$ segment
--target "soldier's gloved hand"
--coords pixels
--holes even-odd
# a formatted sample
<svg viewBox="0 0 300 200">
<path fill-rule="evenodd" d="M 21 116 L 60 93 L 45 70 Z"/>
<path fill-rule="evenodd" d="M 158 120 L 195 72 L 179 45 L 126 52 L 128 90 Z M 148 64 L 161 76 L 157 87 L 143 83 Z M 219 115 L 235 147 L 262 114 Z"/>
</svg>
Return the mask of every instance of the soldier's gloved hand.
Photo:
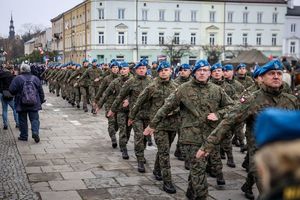
<svg viewBox="0 0 300 200">
<path fill-rule="evenodd" d="M 196 154 L 196 158 L 198 158 L 198 159 L 207 157 L 209 154 L 210 153 L 208 153 L 203 150 L 199 149 L 197 153 Z"/>
<path fill-rule="evenodd" d="M 131 126 L 133 124 L 134 120 L 130 119 L 128 119 L 128 126 Z"/>
<path fill-rule="evenodd" d="M 109 111 L 107 115 L 108 118 L 112 117 L 116 114 L 110 110 Z"/>
<path fill-rule="evenodd" d="M 95 81 L 93 82 L 97 82 L 101 79 L 97 78 L 93 80 Z"/>
<path fill-rule="evenodd" d="M 123 106 L 124 108 L 128 107 L 129 103 L 129 102 L 126 98 L 123 102 Z"/>
<path fill-rule="evenodd" d="M 156 129 L 153 129 L 148 126 L 147 127 L 146 129 L 145 129 L 143 133 L 145 136 L 149 135 L 153 135 L 153 134 L 155 130 Z"/>
<path fill-rule="evenodd" d="M 214 113 L 210 113 L 207 117 L 208 120 L 213 121 L 217 121 L 218 119 L 217 115 Z"/>
</svg>

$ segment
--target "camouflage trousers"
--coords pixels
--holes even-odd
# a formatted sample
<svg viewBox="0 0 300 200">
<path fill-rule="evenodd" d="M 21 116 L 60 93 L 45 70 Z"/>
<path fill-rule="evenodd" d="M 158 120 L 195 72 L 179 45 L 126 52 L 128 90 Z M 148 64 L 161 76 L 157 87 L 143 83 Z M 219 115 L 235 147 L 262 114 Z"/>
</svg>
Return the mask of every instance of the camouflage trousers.
<svg viewBox="0 0 300 200">
<path fill-rule="evenodd" d="M 175 153 L 177 150 L 181 155 L 184 159 L 185 158 L 185 154 L 184 149 L 182 146 L 182 144 L 180 140 L 180 132 L 181 134 L 180 130 L 180 128 L 177 132 L 178 136 L 177 139 L 178 137 L 176 147 Z"/>
<path fill-rule="evenodd" d="M 59 96 L 60 94 L 60 88 L 61 90 L 60 82 L 59 84 L 56 80 L 55 87 L 56 95 Z"/>
<path fill-rule="evenodd" d="M 189 148 L 189 152 L 186 152 L 186 155 L 191 159 L 190 162 L 190 171 L 188 179 L 188 186 L 187 190 L 186 195 L 190 200 L 204 200 L 207 198 L 208 194 L 208 187 L 206 174 L 207 158 L 199 159 L 198 160 L 195 156 L 200 147 L 201 146 L 193 145 L 186 145 L 185 143 L 185 148 L 186 146 L 188 150 Z"/>
<path fill-rule="evenodd" d="M 68 97 L 67 96 L 67 87 L 65 83 L 61 83 L 61 96 L 64 98 Z"/>
<path fill-rule="evenodd" d="M 108 132 L 111 139 L 112 140 L 116 141 L 116 132 L 118 131 L 118 127 L 117 118 L 118 113 L 115 113 L 117 114 L 112 117 L 107 118 L 108 120 Z M 110 109 L 111 105 L 106 105 L 105 103 L 105 115 L 106 117 Z"/>
<path fill-rule="evenodd" d="M 229 131 L 226 135 L 221 144 L 221 152 L 222 150 L 225 154 L 226 152 L 227 158 L 227 159 L 231 159 L 232 158 L 233 160 L 232 145 L 232 138 L 233 134 L 232 131 Z"/>
<path fill-rule="evenodd" d="M 118 112 L 117 115 L 117 121 L 119 129 L 119 145 L 120 149 L 125 149 L 127 148 L 127 144 L 129 140 L 132 127 L 127 125 L 128 119 L 128 112 Z"/>
<path fill-rule="evenodd" d="M 258 174 L 255 162 L 254 157 L 256 150 L 256 149 L 253 145 L 249 145 L 248 147 L 249 159 L 249 170 L 247 175 L 246 182 L 248 185 L 252 187 L 252 186 L 255 182 L 259 192 L 261 193 L 263 189 L 262 186 L 262 181 Z"/>
<path fill-rule="evenodd" d="M 144 151 L 146 147 L 146 144 L 147 140 L 145 136 L 143 134 L 144 129 L 148 126 L 149 122 L 149 119 L 135 119 L 134 124 L 133 122 L 134 138 L 134 148 L 136 157 L 138 162 L 144 162 L 145 160 L 144 155 Z"/>
<path fill-rule="evenodd" d="M 87 106 L 89 98 L 88 87 L 80 87 L 80 92 L 82 96 L 83 105 L 83 109 L 87 109 Z"/>
<path fill-rule="evenodd" d="M 156 158 L 154 166 L 154 171 L 160 171 L 162 175 L 163 181 L 166 183 L 171 183 L 172 181 L 171 175 L 170 156 L 170 148 L 176 136 L 176 131 L 157 130 L 159 131 L 155 131 L 154 136 L 155 142 L 157 146 L 158 152 L 157 150 Z"/>
<path fill-rule="evenodd" d="M 81 96 L 80 89 L 79 87 L 72 87 L 72 90 L 74 95 L 74 99 L 77 105 L 79 105 L 81 100 Z"/>
<path fill-rule="evenodd" d="M 55 91 L 55 85 L 53 81 L 51 80 L 50 79 L 49 84 L 48 88 L 49 86 L 49 91 L 50 93 Z"/>
<path fill-rule="evenodd" d="M 96 98 L 97 91 L 99 87 L 100 86 L 91 86 L 90 84 L 89 89 L 89 97 L 91 102 L 94 102 L 95 100 L 95 96 Z"/>
<path fill-rule="evenodd" d="M 244 130 L 243 132 L 244 126 L 246 124 L 242 123 L 239 125 L 238 125 L 234 131 L 234 134 L 236 138 L 242 146 L 243 144 L 244 146 L 244 141 L 245 137 Z"/>
</svg>

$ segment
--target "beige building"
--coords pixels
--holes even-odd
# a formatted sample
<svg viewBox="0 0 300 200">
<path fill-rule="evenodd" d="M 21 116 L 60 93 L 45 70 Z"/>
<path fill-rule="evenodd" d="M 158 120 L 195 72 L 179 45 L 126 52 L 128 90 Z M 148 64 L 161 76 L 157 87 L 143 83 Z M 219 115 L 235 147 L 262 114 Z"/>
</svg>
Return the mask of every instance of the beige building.
<svg viewBox="0 0 300 200">
<path fill-rule="evenodd" d="M 55 61 L 62 61 L 63 59 L 64 52 L 63 51 L 63 42 L 64 42 L 63 38 L 64 30 L 63 16 L 62 14 L 56 17 L 51 20 L 52 24 L 52 50 L 57 52 L 58 56 L 57 56 Z"/>
</svg>

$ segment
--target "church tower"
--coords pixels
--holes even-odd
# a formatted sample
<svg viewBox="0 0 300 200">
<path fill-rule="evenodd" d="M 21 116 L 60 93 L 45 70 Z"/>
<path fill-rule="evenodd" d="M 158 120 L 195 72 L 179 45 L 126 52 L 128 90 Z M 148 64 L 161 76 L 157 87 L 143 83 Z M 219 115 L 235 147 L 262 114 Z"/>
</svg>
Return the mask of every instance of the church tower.
<svg viewBox="0 0 300 200">
<path fill-rule="evenodd" d="M 13 17 L 11 13 L 11 17 L 9 29 L 9 39 L 15 39 L 15 34 L 13 22 Z"/>
</svg>

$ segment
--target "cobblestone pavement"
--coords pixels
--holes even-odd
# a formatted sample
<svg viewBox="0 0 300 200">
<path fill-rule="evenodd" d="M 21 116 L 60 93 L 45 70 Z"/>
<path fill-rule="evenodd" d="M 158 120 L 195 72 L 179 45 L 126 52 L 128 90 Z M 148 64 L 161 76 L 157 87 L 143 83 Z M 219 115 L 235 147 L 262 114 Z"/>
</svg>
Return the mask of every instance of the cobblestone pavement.
<svg viewBox="0 0 300 200">
<path fill-rule="evenodd" d="M 37 193 L 39 197 L 44 200 L 71 200 L 134 199 L 153 199 L 157 200 L 180 199 L 185 199 L 185 193 L 187 186 L 188 171 L 185 169 L 182 161 L 178 161 L 174 156 L 175 141 L 171 150 L 171 163 L 173 180 L 177 189 L 177 193 L 172 195 L 165 193 L 162 189 L 162 182 L 154 180 L 152 173 L 156 151 L 156 146 L 148 147 L 144 154 L 147 160 L 146 169 L 146 173 L 142 174 L 137 171 L 137 165 L 133 147 L 133 132 L 128 147 L 130 158 L 128 161 L 121 158 L 121 152 L 117 149 L 112 149 L 110 140 L 107 131 L 107 121 L 102 112 L 96 117 L 90 113 L 86 113 L 71 106 L 66 102 L 52 94 L 48 94 L 48 89 L 45 88 L 47 102 L 43 106 L 44 110 L 40 112 L 41 127 L 40 132 L 41 142 L 37 144 L 30 138 L 28 142 L 17 141 L 17 146 L 23 161 L 29 182 L 33 191 Z M 241 163 L 245 155 L 238 152 L 238 149 L 234 149 L 234 152 L 237 168 L 233 170 L 228 168 L 225 163 L 223 169 L 226 182 L 225 187 L 218 187 L 214 178 L 208 178 L 210 199 L 218 199 L 222 200 L 231 199 L 245 199 L 240 188 L 245 179 L 246 173 L 241 167 Z M 1 152 L 5 153 L 0 155 L 10 161 L 4 165 L 8 167 L 11 165 L 19 171 L 9 172 L 1 170 L 1 183 L 3 178 L 16 178 L 19 186 L 10 191 L 16 191 L 15 195 L 27 195 L 18 192 L 22 190 L 29 191 L 28 195 L 34 195 L 30 190 L 24 171 L 22 163 L 19 158 L 12 138 L 2 147 L 3 140 L 7 141 L 9 137 L 9 133 L 5 132 L 1 136 Z M 7 188 L 3 188 L 3 186 L 10 187 L 4 179 L 0 195 L 8 195 Z M 17 129 L 12 129 L 15 139 L 19 136 Z M 13 120 L 10 112 L 10 121 Z"/>
</svg>

